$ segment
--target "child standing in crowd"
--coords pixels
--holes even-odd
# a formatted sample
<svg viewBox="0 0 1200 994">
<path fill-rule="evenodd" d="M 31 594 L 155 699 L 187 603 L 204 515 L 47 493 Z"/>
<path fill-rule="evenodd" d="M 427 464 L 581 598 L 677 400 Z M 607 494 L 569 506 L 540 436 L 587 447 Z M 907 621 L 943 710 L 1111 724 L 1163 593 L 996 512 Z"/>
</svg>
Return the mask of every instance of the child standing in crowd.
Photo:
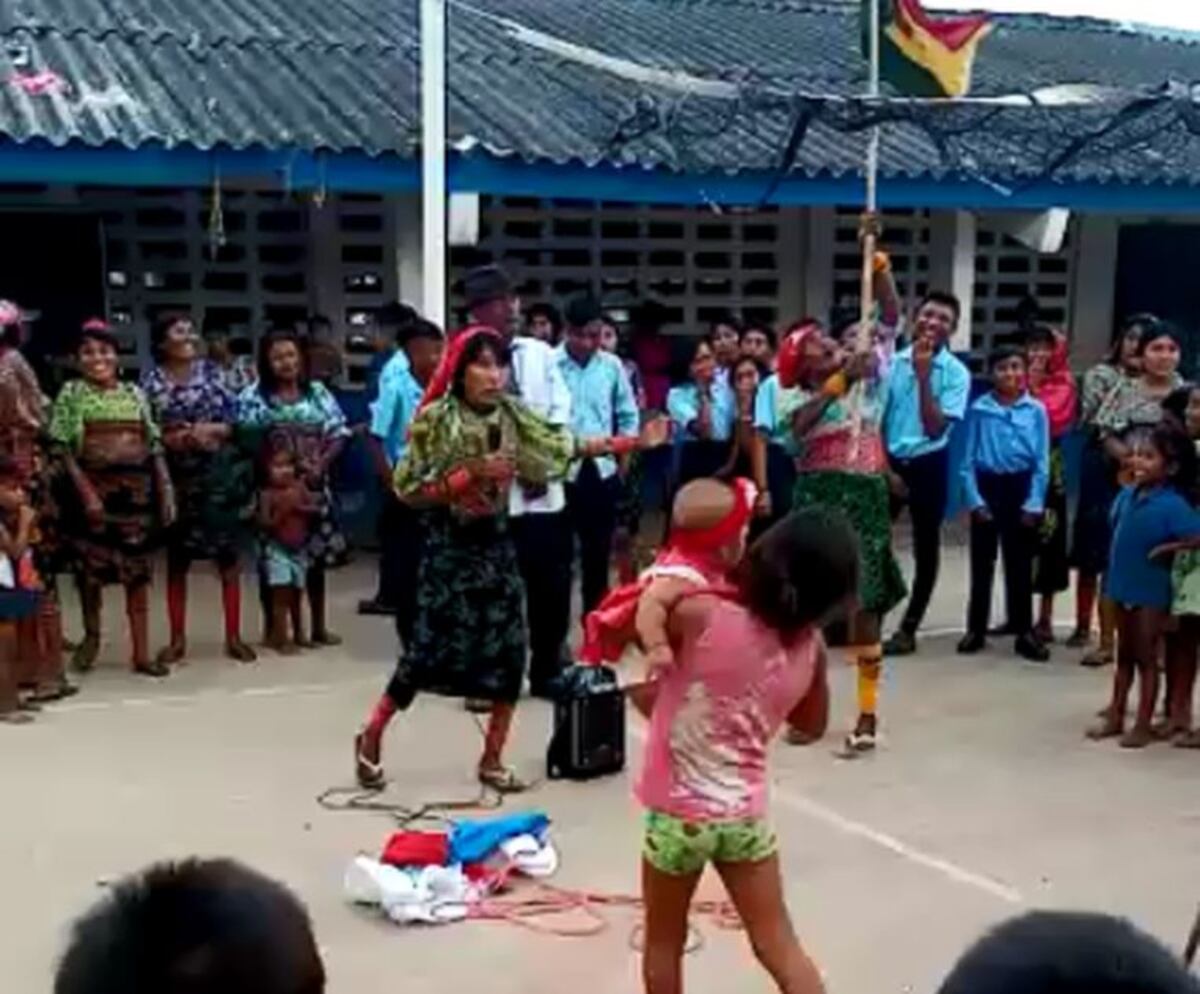
<svg viewBox="0 0 1200 994">
<path fill-rule="evenodd" d="M 279 445 L 269 450 L 266 465 L 267 484 L 260 498 L 260 522 L 263 528 L 263 569 L 270 595 L 270 629 L 266 645 L 283 655 L 295 655 L 304 640 L 301 622 L 301 598 L 309 565 L 304 550 L 310 536 L 312 524 L 320 510 L 319 498 L 299 479 L 296 455 L 287 446 Z"/>
<path fill-rule="evenodd" d="M 772 736 L 787 719 L 815 738 L 824 732 L 828 717 L 828 693 L 821 623 L 852 595 L 857 585 L 856 541 L 848 526 L 830 515 L 812 511 L 793 514 L 772 528 L 750 550 L 733 592 L 697 591 L 681 600 L 670 613 L 668 629 L 674 661 L 660 679 L 637 796 L 647 811 L 642 871 L 645 912 L 644 984 L 648 994 L 679 994 L 682 990 L 681 964 L 688 933 L 688 906 L 706 866 L 711 862 L 723 881 L 747 931 L 755 955 L 786 994 L 819 994 L 824 990 L 820 975 L 795 935 L 783 897 L 777 840 L 766 819 L 768 750 Z"/>
<path fill-rule="evenodd" d="M 1172 624 L 1165 637 L 1166 719 L 1163 735 L 1180 748 L 1200 749 L 1200 731 L 1193 731 L 1193 694 L 1197 671 L 1197 655 L 1200 648 L 1200 550 L 1193 541 L 1175 544 L 1172 565 Z M 1173 392 L 1163 403 L 1164 418 L 1185 432 L 1200 460 L 1200 386 L 1192 384 Z M 1189 496 L 1195 505 L 1197 495 L 1194 490 Z"/>
<path fill-rule="evenodd" d="M 0 467 L 0 723 L 21 724 L 32 720 L 27 712 L 37 710 L 37 705 L 21 701 L 18 689 L 21 677 L 18 655 L 18 624 L 37 615 L 40 585 L 32 560 L 31 544 L 34 539 L 36 517 L 14 475 L 15 468 L 9 459 L 9 465 Z"/>
<path fill-rule="evenodd" d="M 1165 423 L 1151 429 L 1137 428 L 1128 437 L 1127 466 L 1133 482 L 1122 488 L 1112 508 L 1113 532 L 1105 594 L 1118 606 L 1118 649 L 1111 703 L 1100 724 L 1088 731 L 1089 738 L 1100 739 L 1121 736 L 1120 744 L 1126 748 L 1142 748 L 1154 740 L 1152 721 L 1158 691 L 1158 664 L 1172 600 L 1170 556 L 1181 549 L 1200 546 L 1200 524 L 1200 516 L 1185 496 L 1194 487 L 1196 458 L 1191 443 L 1174 427 Z M 1139 680 L 1139 696 L 1134 728 L 1125 732 L 1126 709 L 1136 673 Z"/>
<path fill-rule="evenodd" d="M 1067 338 L 1049 327 L 1037 325 L 1028 332 L 1025 342 L 1029 392 L 1046 409 L 1050 438 L 1050 464 L 1045 508 L 1036 542 L 1033 587 L 1041 599 L 1034 633 L 1044 645 L 1054 642 L 1053 609 L 1055 595 L 1069 588 L 1067 500 L 1062 441 L 1074 424 L 1077 405 L 1077 393 L 1075 379 L 1069 367 Z"/>
<path fill-rule="evenodd" d="M 989 358 L 994 390 L 975 401 L 968 412 L 966 449 L 961 473 L 971 517 L 970 548 L 971 581 L 966 634 L 957 647 L 960 653 L 973 654 L 985 647 L 998 545 L 1003 551 L 1008 616 L 1018 655 L 1035 662 L 1045 662 L 1050 652 L 1032 631 L 1032 557 L 1037 528 L 1044 510 L 1049 471 L 1049 430 L 1046 409 L 1025 390 L 1026 366 L 1023 354 L 1012 348 L 999 348 Z"/>
</svg>

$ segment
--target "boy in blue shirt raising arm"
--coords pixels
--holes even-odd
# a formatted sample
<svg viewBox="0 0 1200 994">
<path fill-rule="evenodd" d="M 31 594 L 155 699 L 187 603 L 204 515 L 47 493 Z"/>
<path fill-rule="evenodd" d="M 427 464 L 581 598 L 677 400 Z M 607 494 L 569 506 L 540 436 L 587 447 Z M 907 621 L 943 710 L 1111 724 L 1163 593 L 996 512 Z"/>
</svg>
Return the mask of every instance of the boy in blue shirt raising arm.
<svg viewBox="0 0 1200 994">
<path fill-rule="evenodd" d="M 1008 618 L 1016 634 L 1015 649 L 1023 658 L 1045 663 L 1050 653 L 1032 632 L 1032 563 L 1037 531 L 1042 516 L 1049 475 L 1049 428 L 1045 407 L 1027 392 L 1025 358 L 1020 351 L 1008 347 L 996 349 L 988 359 L 994 389 L 972 403 L 968 414 L 966 451 L 961 473 L 971 518 L 970 539 L 970 590 L 966 634 L 957 648 L 960 653 L 973 654 L 985 647 L 998 544 L 1003 553 Z"/>
</svg>

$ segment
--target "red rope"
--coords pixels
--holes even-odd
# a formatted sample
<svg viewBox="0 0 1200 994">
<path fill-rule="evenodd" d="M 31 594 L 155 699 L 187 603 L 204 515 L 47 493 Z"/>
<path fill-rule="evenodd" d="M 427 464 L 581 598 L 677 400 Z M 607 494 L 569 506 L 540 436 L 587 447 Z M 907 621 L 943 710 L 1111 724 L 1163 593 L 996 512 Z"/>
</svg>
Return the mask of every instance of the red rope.
<svg viewBox="0 0 1200 994">
<path fill-rule="evenodd" d="M 567 938 L 591 937 L 607 930 L 611 924 L 602 911 L 608 909 L 641 910 L 645 905 L 639 896 L 563 889 L 539 882 L 534 891 L 511 897 L 489 898 L 472 907 L 468 918 L 483 921 L 503 921 L 543 934 Z M 725 930 L 740 930 L 743 923 L 730 902 L 722 900 L 694 901 L 690 908 L 691 915 L 709 918 L 715 927 Z M 563 917 L 570 915 L 581 916 L 586 920 L 577 924 L 546 923 L 542 919 Z"/>
</svg>

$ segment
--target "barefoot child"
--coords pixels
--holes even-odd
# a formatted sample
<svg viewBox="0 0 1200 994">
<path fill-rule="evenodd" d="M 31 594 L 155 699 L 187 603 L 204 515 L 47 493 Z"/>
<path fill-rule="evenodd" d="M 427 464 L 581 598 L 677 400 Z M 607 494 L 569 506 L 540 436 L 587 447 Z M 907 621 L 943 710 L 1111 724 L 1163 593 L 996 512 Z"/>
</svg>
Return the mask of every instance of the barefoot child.
<svg viewBox="0 0 1200 994">
<path fill-rule="evenodd" d="M 1180 748 L 1200 749 L 1200 731 L 1193 731 L 1193 694 L 1197 671 L 1197 657 L 1200 646 L 1200 542 L 1192 540 L 1158 550 L 1162 556 L 1172 552 L 1172 624 L 1165 637 L 1166 723 L 1162 734 Z M 1181 428 L 1191 441 L 1200 461 L 1200 387 L 1189 384 L 1173 392 L 1163 403 L 1164 416 Z M 1194 505 L 1197 495 L 1194 491 L 1190 496 Z"/>
<path fill-rule="evenodd" d="M 31 720 L 27 712 L 39 710 L 38 704 L 22 702 L 19 693 L 19 686 L 22 675 L 33 677 L 34 683 L 40 683 L 41 673 L 34 672 L 22 674 L 18 650 L 18 625 L 37 616 L 40 582 L 33 567 L 30 545 L 34 537 L 36 518 L 24 492 L 12 474 L 4 472 L 6 467 L 0 464 L 0 723 L 26 723 Z"/>
<path fill-rule="evenodd" d="M 303 639 L 300 612 L 308 565 L 304 552 L 312 524 L 321 509 L 318 497 L 299 479 L 296 455 L 285 447 L 276 447 L 267 456 L 267 486 L 261 495 L 260 522 L 264 529 L 263 568 L 270 594 L 270 630 L 267 644 L 282 655 L 294 655 Z"/>
<path fill-rule="evenodd" d="M 713 863 L 743 921 L 754 952 L 781 991 L 791 994 L 820 994 L 824 989 L 818 972 L 796 938 L 783 898 L 776 839 L 766 819 L 767 757 L 771 739 L 790 714 L 805 722 L 810 736 L 819 737 L 827 724 L 828 704 L 824 647 L 819 626 L 854 594 L 857 584 L 857 543 L 847 524 L 820 510 L 792 513 L 757 540 L 738 570 L 734 590 L 689 590 L 669 613 L 668 628 L 674 660 L 660 678 L 637 795 L 647 812 L 642 874 L 645 909 L 644 981 L 647 994 L 680 994 L 689 905 L 706 864 Z"/>
<path fill-rule="evenodd" d="M 1185 496 L 1193 486 L 1195 459 L 1189 441 L 1166 422 L 1152 429 L 1136 429 L 1126 438 L 1129 447 L 1128 466 L 1133 482 L 1121 490 L 1112 508 L 1113 535 L 1105 593 L 1118 605 L 1118 654 L 1111 703 L 1100 724 L 1089 731 L 1089 738 L 1098 739 L 1120 736 L 1124 748 L 1143 748 L 1153 740 L 1152 720 L 1158 690 L 1158 662 L 1172 601 L 1170 555 L 1183 543 L 1200 537 L 1200 516 Z M 1126 708 L 1136 673 L 1140 685 L 1134 728 L 1125 733 Z"/>
</svg>

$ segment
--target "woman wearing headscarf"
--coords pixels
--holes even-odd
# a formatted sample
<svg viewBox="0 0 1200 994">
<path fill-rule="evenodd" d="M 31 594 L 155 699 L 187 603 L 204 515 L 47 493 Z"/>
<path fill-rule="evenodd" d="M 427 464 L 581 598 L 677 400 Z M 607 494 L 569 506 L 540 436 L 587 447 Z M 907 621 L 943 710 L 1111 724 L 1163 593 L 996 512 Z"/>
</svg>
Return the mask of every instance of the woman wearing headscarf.
<svg viewBox="0 0 1200 994">
<path fill-rule="evenodd" d="M 482 783 L 504 793 L 525 788 L 502 759 L 522 682 L 527 643 L 520 575 L 507 514 L 509 489 L 513 480 L 536 487 L 564 477 L 573 459 L 622 454 L 666 440 L 665 424 L 656 420 L 643 429 L 641 438 L 575 439 L 566 428 L 549 423 L 506 391 L 510 350 L 493 330 L 476 326 L 454 339 L 411 427 L 408 447 L 393 480 L 399 498 L 422 513 L 425 536 L 419 572 L 416 618 L 411 638 L 383 695 L 356 741 L 356 776 L 364 788 L 382 787 L 381 740 L 390 719 L 423 691 L 492 702 L 478 776 Z"/>
<path fill-rule="evenodd" d="M 193 560 L 214 560 L 221 577 L 225 632 L 225 652 L 229 658 L 243 662 L 253 661 L 256 653 L 242 641 L 239 553 L 244 542 L 253 499 L 253 467 L 231 439 L 237 415 L 236 399 L 220 366 L 198 354 L 198 339 L 190 318 L 182 313 L 166 313 L 152 327 L 152 342 L 156 363 L 145 372 L 140 383 L 162 432 L 166 456 L 178 502 L 178 520 L 167 538 L 167 609 L 171 641 L 156 657 L 163 664 L 179 663 L 186 655 L 187 576 Z"/>
<path fill-rule="evenodd" d="M 778 361 L 780 422 L 790 425 L 798 450 L 795 508 L 820 506 L 844 515 L 859 538 L 860 569 L 857 605 L 849 620 L 849 633 L 857 668 L 858 718 L 853 732 L 847 738 L 843 755 L 848 757 L 872 750 L 876 745 L 878 685 L 882 667 L 881 625 L 884 615 L 905 597 L 905 584 L 892 550 L 887 460 L 880 429 L 885 387 L 878 377 L 878 360 L 874 352 L 851 353 L 817 324 L 806 324 L 791 332 L 781 347 Z"/>
<path fill-rule="evenodd" d="M 327 569 L 343 562 L 348 544 L 338 524 L 329 478 L 330 470 L 351 434 L 344 414 L 326 385 L 308 376 L 307 356 L 299 333 L 285 327 L 269 332 L 260 342 L 257 383 L 245 389 L 238 399 L 238 425 L 245 444 L 260 456 L 281 446 L 295 454 L 305 484 L 319 495 L 320 511 L 302 550 L 311 620 L 311 643 L 318 645 L 339 645 L 341 640 L 327 625 L 326 598 Z"/>
<path fill-rule="evenodd" d="M 76 569 L 82 605 L 85 636 L 73 659 L 77 669 L 88 670 L 94 665 L 100 642 L 101 591 L 104 584 L 119 583 L 124 587 L 131 642 L 131 665 L 135 672 L 154 677 L 167 676 L 169 667 L 148 657 L 147 608 L 151 570 L 150 555 L 161 531 L 175 520 L 175 497 L 162 447 L 161 434 L 142 390 L 120 380 L 116 338 L 105 323 L 95 319 L 84 324 L 75 353 L 82 376 L 65 384 L 53 406 L 48 434 L 65 467 L 63 526 Z"/>
<path fill-rule="evenodd" d="M 1074 424 L 1077 404 L 1076 383 L 1069 367 L 1068 343 L 1065 336 L 1048 327 L 1037 325 L 1026 334 L 1025 343 L 1029 392 L 1046 408 L 1051 442 L 1050 477 L 1046 495 L 1045 512 L 1040 523 L 1032 589 L 1040 596 L 1039 615 L 1033 632 L 1041 642 L 1048 645 L 1054 641 L 1053 624 L 1054 595 L 1069 587 L 1069 569 L 1067 551 L 1067 497 L 1061 443 Z"/>
<path fill-rule="evenodd" d="M 1151 315 L 1135 315 L 1124 322 L 1108 356 L 1084 374 L 1078 418 L 1085 434 L 1081 458 L 1080 489 L 1073 530 L 1071 564 L 1077 570 L 1075 630 L 1066 642 L 1069 647 L 1085 647 L 1089 642 L 1093 609 L 1098 606 L 1099 626 L 1099 645 L 1080 660 L 1085 665 L 1096 667 L 1113 661 L 1116 621 L 1113 605 L 1104 598 L 1097 600 L 1101 576 L 1106 569 L 1111 536 L 1110 511 L 1118 490 L 1117 478 L 1119 466 L 1104 446 L 1104 426 L 1111 422 L 1122 397 L 1140 375 L 1142 338 L 1147 330 L 1158 323 Z"/>
</svg>

